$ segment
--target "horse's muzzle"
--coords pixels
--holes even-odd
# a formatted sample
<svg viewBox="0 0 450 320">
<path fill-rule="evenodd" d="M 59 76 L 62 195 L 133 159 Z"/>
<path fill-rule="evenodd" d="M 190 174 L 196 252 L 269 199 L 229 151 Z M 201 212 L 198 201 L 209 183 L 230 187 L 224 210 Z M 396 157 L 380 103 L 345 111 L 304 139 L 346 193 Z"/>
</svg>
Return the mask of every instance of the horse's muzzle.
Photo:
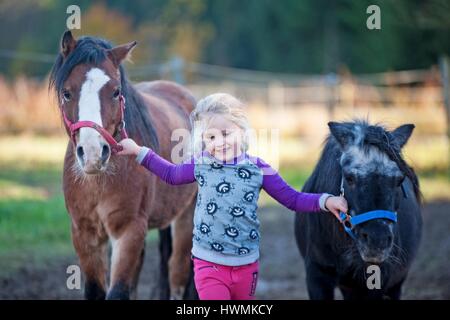
<svg viewBox="0 0 450 320">
<path fill-rule="evenodd" d="M 80 166 L 84 173 L 89 174 L 98 174 L 104 172 L 108 163 L 108 161 L 111 155 L 111 149 L 108 144 L 102 143 L 100 148 L 95 148 L 89 147 L 86 151 L 84 145 L 77 145 L 76 150 L 76 157 Z"/>
</svg>

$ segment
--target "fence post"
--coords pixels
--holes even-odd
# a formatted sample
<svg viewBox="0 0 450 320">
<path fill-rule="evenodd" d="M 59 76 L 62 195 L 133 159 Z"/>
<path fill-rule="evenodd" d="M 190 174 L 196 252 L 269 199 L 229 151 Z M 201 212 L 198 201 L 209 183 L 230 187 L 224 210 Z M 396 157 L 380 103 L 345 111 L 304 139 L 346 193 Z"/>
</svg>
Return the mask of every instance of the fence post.
<svg viewBox="0 0 450 320">
<path fill-rule="evenodd" d="M 448 153 L 447 164 L 448 172 L 450 175 L 450 85 L 449 81 L 450 73 L 449 60 L 448 56 L 444 55 L 440 57 L 440 66 L 442 83 L 443 93 L 443 99 L 446 115 L 447 135 Z"/>
<path fill-rule="evenodd" d="M 334 120 L 336 102 L 337 86 L 339 82 L 338 75 L 334 73 L 329 73 L 325 75 L 324 80 L 328 96 L 327 107 L 329 118 L 330 120 Z"/>
<path fill-rule="evenodd" d="M 269 83 L 268 90 L 268 94 L 269 106 L 273 109 L 280 109 L 284 108 L 285 100 L 284 88 L 282 83 L 280 81 L 274 80 Z"/>
<path fill-rule="evenodd" d="M 169 61 L 171 71 L 172 71 L 173 80 L 179 84 L 185 85 L 184 72 L 184 61 L 181 57 L 177 56 L 175 56 Z"/>
</svg>

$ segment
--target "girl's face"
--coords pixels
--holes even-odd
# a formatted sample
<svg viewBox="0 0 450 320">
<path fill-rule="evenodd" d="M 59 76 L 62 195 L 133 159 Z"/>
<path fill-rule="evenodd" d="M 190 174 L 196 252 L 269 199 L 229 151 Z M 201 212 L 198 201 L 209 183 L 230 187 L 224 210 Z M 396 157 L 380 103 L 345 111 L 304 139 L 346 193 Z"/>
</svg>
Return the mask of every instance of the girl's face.
<svg viewBox="0 0 450 320">
<path fill-rule="evenodd" d="M 208 126 L 203 133 L 203 141 L 205 144 L 206 151 L 219 160 L 223 162 L 231 160 L 235 157 L 238 157 L 242 152 L 242 147 L 244 131 L 233 122 L 219 115 L 210 117 Z"/>
</svg>

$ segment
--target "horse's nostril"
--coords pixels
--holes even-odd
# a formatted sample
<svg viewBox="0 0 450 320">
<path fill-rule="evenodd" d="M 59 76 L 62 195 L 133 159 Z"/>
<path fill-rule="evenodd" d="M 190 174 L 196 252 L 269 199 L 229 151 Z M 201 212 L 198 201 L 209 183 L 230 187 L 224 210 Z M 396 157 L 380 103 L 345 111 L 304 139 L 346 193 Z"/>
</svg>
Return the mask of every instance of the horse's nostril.
<svg viewBox="0 0 450 320">
<path fill-rule="evenodd" d="M 101 159 L 103 163 L 107 160 L 110 154 L 110 149 L 108 145 L 103 145 L 102 150 L 102 152 Z"/>
<path fill-rule="evenodd" d="M 80 160 L 83 160 L 84 152 L 83 148 L 82 146 L 78 146 L 76 149 L 76 151 L 77 155 Z"/>
</svg>

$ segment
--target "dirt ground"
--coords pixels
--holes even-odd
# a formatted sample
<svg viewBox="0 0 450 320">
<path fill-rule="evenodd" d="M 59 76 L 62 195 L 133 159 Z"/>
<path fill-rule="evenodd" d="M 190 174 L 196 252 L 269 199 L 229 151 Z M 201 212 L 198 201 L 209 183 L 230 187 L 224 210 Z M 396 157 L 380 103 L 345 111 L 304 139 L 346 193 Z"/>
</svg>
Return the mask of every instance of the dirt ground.
<svg viewBox="0 0 450 320">
<path fill-rule="evenodd" d="M 293 213 L 278 206 L 262 207 L 259 212 L 262 227 L 261 234 L 261 270 L 256 294 L 258 299 L 307 299 L 304 266 L 295 242 L 293 230 Z M 409 276 L 403 288 L 403 299 L 450 299 L 450 202 L 443 201 L 426 204 L 423 211 L 424 223 L 423 241 L 417 258 L 414 263 Z M 0 299 L 82 299 L 82 290 L 68 290 L 66 286 L 66 269 L 68 265 L 77 264 L 77 257 L 58 258 L 48 262 L 45 267 L 26 266 L 22 268 L 7 278 L 0 278 Z M 141 276 L 138 294 L 138 299 L 148 299 L 154 291 L 157 274 L 157 268 L 158 254 L 156 244 L 148 244 L 145 264 Z M 340 295 L 336 290 L 338 300 Z"/>
</svg>

